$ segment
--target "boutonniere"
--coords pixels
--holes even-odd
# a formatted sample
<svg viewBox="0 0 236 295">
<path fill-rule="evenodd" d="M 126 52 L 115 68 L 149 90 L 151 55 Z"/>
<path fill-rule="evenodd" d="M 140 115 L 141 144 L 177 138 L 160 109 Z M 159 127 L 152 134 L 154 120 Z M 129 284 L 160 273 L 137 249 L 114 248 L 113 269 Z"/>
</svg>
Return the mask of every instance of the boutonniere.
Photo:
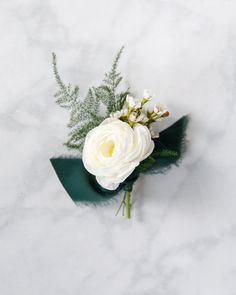
<svg viewBox="0 0 236 295">
<path fill-rule="evenodd" d="M 158 104 L 151 108 L 147 106 L 153 95 L 146 89 L 140 99 L 134 98 L 129 89 L 118 92 L 118 87 L 122 79 L 121 74 L 116 70 L 123 48 L 121 48 L 114 61 L 110 71 L 106 74 L 100 86 L 89 88 L 87 95 L 84 100 L 80 98 L 78 85 L 72 88 L 71 84 L 66 85 L 59 74 L 57 66 L 56 56 L 53 52 L 53 72 L 60 90 L 55 95 L 56 101 L 60 106 L 69 110 L 70 114 L 70 120 L 68 126 L 71 129 L 68 140 L 65 145 L 68 149 L 76 150 L 77 156 L 52 158 L 51 162 L 63 186 L 74 202 L 81 202 L 87 204 L 104 204 L 120 196 L 120 192 L 124 191 L 117 214 L 123 206 L 123 213 L 127 218 L 131 218 L 131 194 L 134 183 L 142 173 L 165 173 L 173 164 L 178 165 L 186 148 L 185 134 L 189 116 L 184 116 L 169 127 L 158 134 L 154 132 L 153 125 L 169 116 L 169 111 Z"/>
</svg>

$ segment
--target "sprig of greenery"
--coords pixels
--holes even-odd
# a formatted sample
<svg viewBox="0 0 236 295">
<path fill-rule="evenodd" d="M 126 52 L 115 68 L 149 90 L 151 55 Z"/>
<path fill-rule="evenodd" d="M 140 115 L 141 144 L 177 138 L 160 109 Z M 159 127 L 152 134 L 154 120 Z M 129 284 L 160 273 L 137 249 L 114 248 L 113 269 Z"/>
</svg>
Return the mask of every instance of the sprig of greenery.
<svg viewBox="0 0 236 295">
<path fill-rule="evenodd" d="M 79 88 L 77 85 L 72 88 L 71 84 L 66 85 L 63 81 L 58 71 L 56 57 L 55 53 L 52 53 L 52 62 L 54 75 L 59 88 L 58 92 L 55 95 L 56 101 L 60 106 L 69 110 L 70 112 L 70 118 L 68 126 L 71 130 L 69 134 L 69 138 L 65 145 L 70 149 L 74 149 L 81 153 L 83 148 L 84 141 L 86 136 L 89 131 L 99 125 L 105 118 L 109 117 L 110 113 L 114 112 L 122 108 L 126 98 L 127 94 L 129 94 L 129 89 L 123 92 L 117 93 L 117 89 L 122 79 L 121 74 L 117 70 L 119 60 L 123 50 L 123 46 L 116 56 L 111 69 L 108 73 L 105 73 L 105 77 L 102 82 L 98 87 L 90 87 L 84 100 L 80 99 L 79 94 Z"/>
<path fill-rule="evenodd" d="M 129 94 L 129 89 L 128 89 L 124 92 L 118 93 L 117 95 L 116 90 L 118 86 L 122 80 L 121 73 L 117 72 L 117 68 L 119 60 L 123 51 L 124 47 L 121 47 L 121 48 L 116 56 L 111 69 L 108 73 L 105 73 L 105 77 L 103 80 L 103 84 L 98 87 L 97 90 L 97 95 L 101 98 L 103 102 L 107 107 L 107 115 L 108 115 L 112 112 L 114 112 L 121 109 L 122 108 L 126 98 L 127 94 Z"/>
</svg>

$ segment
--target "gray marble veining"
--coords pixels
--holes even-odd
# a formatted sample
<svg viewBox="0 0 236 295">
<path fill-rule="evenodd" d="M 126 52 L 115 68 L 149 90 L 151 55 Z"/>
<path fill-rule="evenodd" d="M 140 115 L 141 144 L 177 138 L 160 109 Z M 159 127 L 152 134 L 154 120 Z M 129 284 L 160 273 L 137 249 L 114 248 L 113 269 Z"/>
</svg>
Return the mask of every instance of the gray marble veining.
<svg viewBox="0 0 236 295">
<path fill-rule="evenodd" d="M 176 0 L 170 1 L 76 0 L 62 1 L 17 0 L 7 1 L 1 0 L 0 5 L 0 139 L 0 295 L 52 295 L 89 295 L 98 294 L 121 295 L 236 295 L 236 196 L 235 191 L 236 163 L 235 109 L 236 81 L 236 2 L 232 0 Z M 174 168 L 166 175 L 142 177 L 135 186 L 131 221 L 114 216 L 118 203 L 101 208 L 76 207 L 62 188 L 49 162 L 49 157 L 68 153 L 62 145 L 66 139 L 68 114 L 54 103 L 53 93 L 57 90 L 51 69 L 51 51 L 57 52 L 60 70 L 66 80 L 80 85 L 82 95 L 86 93 L 88 87 L 99 82 L 110 65 L 115 54 L 122 45 L 126 47 L 120 65 L 124 78 L 124 85 L 129 85 L 139 96 L 146 87 L 156 93 L 156 98 L 167 106 L 172 115 L 166 124 L 171 123 L 185 113 L 190 113 L 192 118 L 188 134 L 189 148 L 186 157 L 179 168 Z"/>
</svg>

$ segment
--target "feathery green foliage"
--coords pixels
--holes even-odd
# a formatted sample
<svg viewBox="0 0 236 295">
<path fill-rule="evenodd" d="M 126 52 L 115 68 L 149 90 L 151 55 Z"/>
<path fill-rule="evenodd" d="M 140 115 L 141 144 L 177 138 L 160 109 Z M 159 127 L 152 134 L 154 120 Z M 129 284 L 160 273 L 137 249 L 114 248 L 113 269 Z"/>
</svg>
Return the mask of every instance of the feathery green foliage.
<svg viewBox="0 0 236 295">
<path fill-rule="evenodd" d="M 99 125 L 105 118 L 109 117 L 110 113 L 122 109 L 126 97 L 129 93 L 129 89 L 123 92 L 117 92 L 117 89 L 122 79 L 121 74 L 117 70 L 118 63 L 124 47 L 122 47 L 117 54 L 110 71 L 106 73 L 101 85 L 89 88 L 88 92 L 84 100 L 79 97 L 79 86 L 72 87 L 71 84 L 66 85 L 61 78 L 58 71 L 56 57 L 55 53 L 52 53 L 52 60 L 54 76 L 59 87 L 58 91 L 55 95 L 56 101 L 60 106 L 69 110 L 70 112 L 70 119 L 68 126 L 71 130 L 69 134 L 69 138 L 65 145 L 70 149 L 74 149 L 81 153 L 83 148 L 84 141 L 86 136 L 89 131 Z"/>
</svg>

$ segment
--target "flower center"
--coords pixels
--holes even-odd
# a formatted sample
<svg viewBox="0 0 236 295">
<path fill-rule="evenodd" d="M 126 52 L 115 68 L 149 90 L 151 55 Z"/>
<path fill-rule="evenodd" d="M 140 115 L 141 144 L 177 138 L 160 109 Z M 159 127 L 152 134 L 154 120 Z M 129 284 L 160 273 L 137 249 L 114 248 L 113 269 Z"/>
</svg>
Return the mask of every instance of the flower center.
<svg viewBox="0 0 236 295">
<path fill-rule="evenodd" d="M 114 151 L 115 145 L 113 141 L 106 141 L 108 142 L 104 142 L 101 147 L 101 153 L 102 153 L 104 157 L 112 157 Z"/>
</svg>

